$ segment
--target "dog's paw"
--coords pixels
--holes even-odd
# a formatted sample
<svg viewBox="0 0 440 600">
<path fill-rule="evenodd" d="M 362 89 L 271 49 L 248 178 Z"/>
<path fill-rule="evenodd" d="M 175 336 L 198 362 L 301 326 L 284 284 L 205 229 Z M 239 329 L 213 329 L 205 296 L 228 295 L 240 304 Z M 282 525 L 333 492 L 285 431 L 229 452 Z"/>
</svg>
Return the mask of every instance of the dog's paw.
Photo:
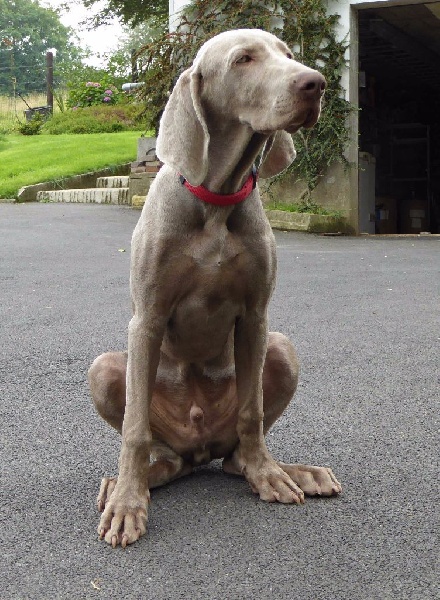
<svg viewBox="0 0 440 600">
<path fill-rule="evenodd" d="M 108 501 L 112 493 L 115 488 L 117 481 L 117 477 L 104 477 L 101 482 L 100 488 L 97 499 L 97 507 L 99 512 L 103 512 Z"/>
<path fill-rule="evenodd" d="M 307 465 L 294 464 L 290 465 L 289 464 L 279 463 L 281 467 L 290 477 L 303 491 L 307 495 L 313 496 L 317 495 L 324 496 L 330 496 L 342 493 L 342 487 L 330 468 Z"/>
<path fill-rule="evenodd" d="M 149 498 L 149 494 L 143 496 L 130 492 L 119 493 L 116 485 L 113 490 L 111 497 L 107 498 L 105 505 L 98 527 L 98 534 L 100 539 L 103 539 L 114 548 L 119 544 L 124 548 L 129 544 L 133 543 L 146 533 L 147 523 L 147 510 Z"/>
<path fill-rule="evenodd" d="M 288 504 L 304 504 L 304 493 L 284 470 L 278 466 L 276 462 L 272 461 L 266 461 L 256 469 L 246 465 L 243 472 L 249 482 L 253 492 L 259 494 L 261 500 L 269 502 L 278 502 Z"/>
</svg>

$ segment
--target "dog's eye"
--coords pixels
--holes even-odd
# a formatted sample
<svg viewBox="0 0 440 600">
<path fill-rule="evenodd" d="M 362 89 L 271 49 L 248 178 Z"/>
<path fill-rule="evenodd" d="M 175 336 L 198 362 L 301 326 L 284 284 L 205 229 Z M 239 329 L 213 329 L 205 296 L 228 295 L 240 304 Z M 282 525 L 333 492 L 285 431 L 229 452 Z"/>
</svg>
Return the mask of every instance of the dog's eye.
<svg viewBox="0 0 440 600">
<path fill-rule="evenodd" d="M 248 55 L 244 55 L 235 61 L 237 65 L 238 64 L 242 64 L 247 63 L 252 61 L 252 58 Z"/>
<path fill-rule="evenodd" d="M 292 53 L 288 52 L 289 53 L 286 53 L 287 58 L 289 59 L 293 59 L 293 57 Z"/>
</svg>

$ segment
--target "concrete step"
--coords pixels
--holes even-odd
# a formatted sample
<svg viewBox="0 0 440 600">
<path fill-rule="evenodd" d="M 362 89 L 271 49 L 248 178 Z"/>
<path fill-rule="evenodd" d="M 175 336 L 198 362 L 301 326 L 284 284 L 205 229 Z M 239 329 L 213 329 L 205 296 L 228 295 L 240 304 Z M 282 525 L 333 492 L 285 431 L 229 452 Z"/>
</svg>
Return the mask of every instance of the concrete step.
<svg viewBox="0 0 440 600">
<path fill-rule="evenodd" d="M 129 187 L 122 187 L 113 189 L 99 188 L 61 190 L 43 191 L 37 192 L 37 201 L 50 202 L 81 203 L 88 203 L 129 205 Z"/>
<path fill-rule="evenodd" d="M 96 186 L 98 188 L 123 188 L 129 186 L 129 176 L 108 176 L 104 177 L 100 177 L 97 179 Z"/>
</svg>

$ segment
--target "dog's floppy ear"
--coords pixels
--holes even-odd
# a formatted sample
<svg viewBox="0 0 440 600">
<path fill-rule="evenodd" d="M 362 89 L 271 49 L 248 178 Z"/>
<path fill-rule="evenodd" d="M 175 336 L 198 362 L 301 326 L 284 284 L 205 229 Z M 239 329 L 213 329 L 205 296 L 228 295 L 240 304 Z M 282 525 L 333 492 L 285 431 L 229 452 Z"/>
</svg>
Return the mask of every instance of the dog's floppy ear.
<svg viewBox="0 0 440 600">
<path fill-rule="evenodd" d="M 280 173 L 288 167 L 294 160 L 296 156 L 296 152 L 291 135 L 283 130 L 281 130 L 270 136 L 265 145 L 263 150 L 261 162 L 259 168 L 259 174 L 261 178 L 270 178 Z"/>
<path fill-rule="evenodd" d="M 206 176 L 208 168 L 208 156 L 209 134 L 200 97 L 201 77 L 197 67 L 189 67 L 179 78 L 171 94 L 161 119 L 156 149 L 157 156 L 164 163 L 172 167 L 186 178 L 191 184 L 196 186 L 202 183 Z"/>
</svg>

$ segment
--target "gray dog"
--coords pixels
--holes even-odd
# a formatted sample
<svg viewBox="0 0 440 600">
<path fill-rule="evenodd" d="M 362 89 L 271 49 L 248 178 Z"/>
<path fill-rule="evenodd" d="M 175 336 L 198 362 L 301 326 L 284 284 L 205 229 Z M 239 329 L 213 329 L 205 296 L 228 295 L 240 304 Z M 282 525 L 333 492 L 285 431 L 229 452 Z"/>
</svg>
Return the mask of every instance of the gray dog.
<svg viewBox="0 0 440 600">
<path fill-rule="evenodd" d="M 326 82 L 321 74 L 293 60 L 290 49 L 274 35 L 260 30 L 238 30 L 221 33 L 202 46 L 192 66 L 180 76 L 162 117 L 156 151 L 164 165 L 154 181 L 132 238 L 130 286 L 134 313 L 129 325 L 128 352 L 106 353 L 96 359 L 89 370 L 90 391 L 99 414 L 122 435 L 118 478 L 103 478 L 98 498 L 98 509 L 103 512 L 97 531 L 111 546 L 133 544 L 146 530 L 149 490 L 189 473 L 194 467 L 222 457 L 225 472 L 244 476 L 262 500 L 303 504 L 305 495 L 329 495 L 341 493 L 341 487 L 330 468 L 276 462 L 266 449 L 265 434 L 284 411 L 296 390 L 299 368 L 294 348 L 284 335 L 268 332 L 267 311 L 276 276 L 276 258 L 274 238 L 260 199 L 254 165 L 259 159 L 259 176 L 272 177 L 286 168 L 296 157 L 291 135 L 301 127 L 312 127 L 318 120 Z"/>
</svg>

